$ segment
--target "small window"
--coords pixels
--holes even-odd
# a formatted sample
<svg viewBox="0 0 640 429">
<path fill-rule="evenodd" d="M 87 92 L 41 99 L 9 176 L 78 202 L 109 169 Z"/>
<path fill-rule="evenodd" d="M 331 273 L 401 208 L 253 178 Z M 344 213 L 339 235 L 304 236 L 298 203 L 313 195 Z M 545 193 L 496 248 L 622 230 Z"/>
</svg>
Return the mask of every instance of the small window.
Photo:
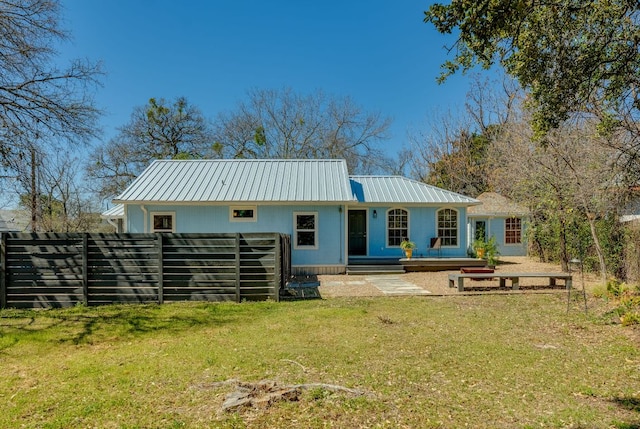
<svg viewBox="0 0 640 429">
<path fill-rule="evenodd" d="M 458 214 L 456 210 L 450 209 L 442 209 L 437 212 L 437 225 L 438 235 L 442 240 L 442 246 L 458 246 Z"/>
<path fill-rule="evenodd" d="M 152 232 L 175 232 L 175 213 L 152 213 Z"/>
<path fill-rule="evenodd" d="M 294 242 L 296 248 L 317 248 L 317 212 L 305 212 L 303 213 L 294 213 Z"/>
<path fill-rule="evenodd" d="M 239 206 L 233 207 L 233 205 L 230 209 L 230 221 L 235 222 L 253 222 L 257 221 L 257 208 L 254 206 Z"/>
<path fill-rule="evenodd" d="M 400 246 L 401 242 L 406 238 L 408 238 L 408 212 L 403 209 L 392 209 L 387 212 L 387 245 L 390 247 Z"/>
<path fill-rule="evenodd" d="M 505 221 L 505 244 L 521 244 L 522 240 L 522 223 L 520 218 L 506 218 Z"/>
</svg>

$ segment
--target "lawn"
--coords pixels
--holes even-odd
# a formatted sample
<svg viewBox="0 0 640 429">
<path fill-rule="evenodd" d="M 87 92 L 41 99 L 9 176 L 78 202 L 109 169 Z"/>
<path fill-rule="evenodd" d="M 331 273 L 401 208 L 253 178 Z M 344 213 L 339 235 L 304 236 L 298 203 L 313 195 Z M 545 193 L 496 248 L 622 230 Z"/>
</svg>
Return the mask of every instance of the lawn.
<svg viewBox="0 0 640 429">
<path fill-rule="evenodd" d="M 335 298 L 324 300 L 278 303 L 209 304 L 197 303 L 133 306 L 78 307 L 66 310 L 31 311 L 1 310 L 0 316 L 0 427 L 47 428 L 323 428 L 452 428 L 462 427 L 485 428 L 640 428 L 640 347 L 637 327 L 613 324 L 595 308 L 586 316 L 576 300 L 567 313 L 566 294 L 522 294 L 428 298 Z M 238 383 L 266 381 L 284 386 L 308 384 L 293 398 L 222 411 L 226 396 L 235 391 Z"/>
</svg>

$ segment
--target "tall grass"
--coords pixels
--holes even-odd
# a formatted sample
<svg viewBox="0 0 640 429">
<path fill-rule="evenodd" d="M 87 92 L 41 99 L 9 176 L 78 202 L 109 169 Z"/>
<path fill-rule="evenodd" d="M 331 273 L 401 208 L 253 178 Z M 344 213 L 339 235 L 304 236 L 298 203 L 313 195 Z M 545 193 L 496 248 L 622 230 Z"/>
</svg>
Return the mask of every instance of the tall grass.
<svg viewBox="0 0 640 429">
<path fill-rule="evenodd" d="M 562 295 L 533 295 L 430 298 L 401 298 L 337 299 L 288 303 L 190 304 L 119 306 L 42 311 L 2 310 L 0 321 L 0 427 L 51 428 L 155 428 L 374 427 L 554 427 L 625 428 L 640 427 L 640 350 L 635 330 L 599 321 L 576 309 L 568 313 Z M 221 403 L 234 386 L 216 383 L 232 379 L 244 381 L 273 380 L 283 384 L 322 383 L 341 385 L 366 392 L 361 396 L 312 389 L 295 402 L 281 401 L 266 407 L 222 413 Z"/>
</svg>

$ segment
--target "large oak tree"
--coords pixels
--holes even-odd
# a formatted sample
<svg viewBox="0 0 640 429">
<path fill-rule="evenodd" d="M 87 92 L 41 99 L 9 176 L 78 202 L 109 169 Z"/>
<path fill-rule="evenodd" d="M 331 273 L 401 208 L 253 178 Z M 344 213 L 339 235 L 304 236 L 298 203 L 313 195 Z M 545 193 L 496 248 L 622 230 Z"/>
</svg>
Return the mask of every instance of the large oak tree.
<svg viewBox="0 0 640 429">
<path fill-rule="evenodd" d="M 155 159 L 178 159 L 199 158 L 211 156 L 213 139 L 208 121 L 197 107 L 190 104 L 186 98 L 180 97 L 171 102 L 164 99 L 151 98 L 146 105 L 134 108 L 129 122 L 121 127 L 117 135 L 104 145 L 98 148 L 91 156 L 87 168 L 88 175 L 92 180 L 100 197 L 104 198 L 116 196 Z"/>
<path fill-rule="evenodd" d="M 599 116 L 605 128 L 636 123 L 640 112 L 640 5 L 637 0 L 453 0 L 448 4 L 434 3 L 425 13 L 424 21 L 433 24 L 438 31 L 444 34 L 453 34 L 458 38 L 450 49 L 455 56 L 444 64 L 441 79 L 459 70 L 466 71 L 478 65 L 488 68 L 497 62 L 530 93 L 533 110 L 532 124 L 538 138 L 544 136 L 550 129 L 558 127 L 575 112 L 592 112 Z"/>
</svg>

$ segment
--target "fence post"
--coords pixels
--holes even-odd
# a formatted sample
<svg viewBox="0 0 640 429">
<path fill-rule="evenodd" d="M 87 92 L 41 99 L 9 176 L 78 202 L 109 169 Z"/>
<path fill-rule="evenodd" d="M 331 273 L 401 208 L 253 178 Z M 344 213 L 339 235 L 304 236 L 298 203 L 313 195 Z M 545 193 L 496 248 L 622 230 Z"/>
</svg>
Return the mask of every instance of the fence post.
<svg viewBox="0 0 640 429">
<path fill-rule="evenodd" d="M 164 301 L 163 280 L 164 276 L 163 261 L 164 256 L 163 253 L 163 240 L 164 238 L 163 233 L 156 233 L 156 241 L 158 256 L 158 303 L 162 305 Z"/>
<path fill-rule="evenodd" d="M 5 232 L 4 234 L 0 234 L 1 238 L 0 247 L 0 309 L 3 309 L 7 307 L 7 296 L 6 273 L 6 249 L 7 235 Z"/>
<path fill-rule="evenodd" d="M 274 277 L 273 281 L 274 285 L 274 299 L 277 303 L 279 301 L 280 293 L 279 295 L 280 289 L 283 285 L 281 268 L 282 266 L 282 242 L 280 233 L 275 233 L 274 236 L 275 243 L 274 268 Z"/>
<path fill-rule="evenodd" d="M 235 237 L 235 271 L 236 275 L 235 279 L 236 283 L 235 286 L 236 298 L 236 302 L 241 302 L 241 294 L 240 285 L 241 287 L 240 279 L 241 275 L 240 252 L 240 234 L 236 232 Z"/>
<path fill-rule="evenodd" d="M 82 280 L 83 300 L 83 304 L 88 307 L 89 301 L 88 273 L 88 233 L 82 233 Z"/>
</svg>

